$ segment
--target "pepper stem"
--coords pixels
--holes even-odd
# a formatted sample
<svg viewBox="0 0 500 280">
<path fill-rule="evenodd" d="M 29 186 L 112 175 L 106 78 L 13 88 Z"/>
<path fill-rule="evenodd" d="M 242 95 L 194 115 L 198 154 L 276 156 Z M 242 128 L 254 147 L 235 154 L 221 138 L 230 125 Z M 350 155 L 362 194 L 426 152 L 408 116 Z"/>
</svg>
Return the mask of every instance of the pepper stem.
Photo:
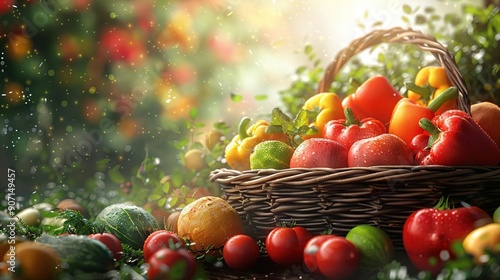
<svg viewBox="0 0 500 280">
<path fill-rule="evenodd" d="M 356 125 L 360 125 L 360 122 L 356 117 L 350 108 L 346 107 L 344 110 L 344 114 L 346 119 L 345 124 L 345 126 Z"/>
<path fill-rule="evenodd" d="M 434 99 L 433 99 L 427 107 L 429 109 L 434 112 L 435 112 L 447 101 L 458 97 L 458 91 L 456 87 L 449 87 L 449 88 L 445 90 Z"/>
<path fill-rule="evenodd" d="M 414 83 L 405 83 L 406 88 L 409 90 L 414 92 L 420 96 L 420 100 L 422 100 L 424 104 L 428 104 L 428 103 L 432 98 L 436 89 L 427 83 L 425 85 L 419 86 Z"/>
<path fill-rule="evenodd" d="M 251 120 L 249 117 L 245 117 L 243 118 L 242 118 L 239 124 L 238 129 L 238 133 L 241 141 L 242 140 L 246 138 L 249 137 L 248 133 L 247 132 L 248 126 Z"/>
<path fill-rule="evenodd" d="M 441 133 L 441 132 L 430 120 L 426 118 L 422 118 L 419 122 L 419 126 L 430 134 L 429 140 L 426 149 L 430 149 L 439 138 Z"/>
</svg>

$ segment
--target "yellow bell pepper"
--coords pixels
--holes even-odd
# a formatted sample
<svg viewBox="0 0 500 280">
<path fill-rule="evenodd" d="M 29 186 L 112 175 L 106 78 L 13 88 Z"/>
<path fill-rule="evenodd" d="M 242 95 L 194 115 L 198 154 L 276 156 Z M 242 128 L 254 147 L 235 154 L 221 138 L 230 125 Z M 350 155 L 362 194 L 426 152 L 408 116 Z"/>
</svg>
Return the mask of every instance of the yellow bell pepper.
<svg viewBox="0 0 500 280">
<path fill-rule="evenodd" d="M 303 136 L 303 139 L 323 137 L 324 127 L 328 121 L 333 120 L 346 118 L 345 117 L 341 99 L 334 93 L 325 92 L 323 93 L 319 93 L 309 98 L 304 104 L 303 109 L 316 112 L 318 113 L 314 122 L 311 123 L 310 126 L 315 126 L 318 130 L 318 132 L 310 135 Z"/>
<path fill-rule="evenodd" d="M 448 77 L 444 68 L 436 66 L 427 66 L 419 70 L 415 78 L 415 84 L 406 84 L 408 91 L 408 98 L 423 106 L 427 106 L 434 99 L 447 89 L 453 86 Z M 436 116 L 448 110 L 458 108 L 457 97 L 447 101 L 436 111 Z"/>
<path fill-rule="evenodd" d="M 496 254 L 500 253 L 500 223 L 490 223 L 475 229 L 470 232 L 465 238 L 462 243 L 464 250 L 468 253 L 474 256 L 474 261 L 479 264 L 488 260 L 481 257 L 485 254 L 485 250 L 489 250 L 491 253 Z"/>
<path fill-rule="evenodd" d="M 287 135 L 283 133 L 266 133 L 266 129 L 270 123 L 264 120 L 259 120 L 248 128 L 251 119 L 246 117 L 241 120 L 238 129 L 238 134 L 234 136 L 231 142 L 225 147 L 225 157 L 228 164 L 232 169 L 239 170 L 250 170 L 250 156 L 253 152 L 255 146 L 260 143 L 269 140 L 277 140 L 289 144 L 289 139 Z"/>
</svg>

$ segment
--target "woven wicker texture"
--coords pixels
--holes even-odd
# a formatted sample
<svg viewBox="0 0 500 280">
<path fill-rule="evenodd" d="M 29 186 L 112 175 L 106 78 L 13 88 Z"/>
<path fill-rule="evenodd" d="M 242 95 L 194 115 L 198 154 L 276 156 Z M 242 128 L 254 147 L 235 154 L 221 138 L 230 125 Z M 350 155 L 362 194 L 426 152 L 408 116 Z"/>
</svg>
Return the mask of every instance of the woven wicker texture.
<svg viewBox="0 0 500 280">
<path fill-rule="evenodd" d="M 376 167 L 331 169 L 327 168 L 272 170 L 252 170 L 240 171 L 228 169 L 213 170 L 209 179 L 219 184 L 223 190 L 225 199 L 237 210 L 246 225 L 247 232 L 255 238 L 264 239 L 269 231 L 283 222 L 294 222 L 318 234 L 329 228 L 336 234 L 344 235 L 353 227 L 360 224 L 369 224 L 378 226 L 390 235 L 396 248 L 402 248 L 402 227 L 407 217 L 415 210 L 426 207 L 432 207 L 444 196 L 448 196 L 450 202 L 457 206 L 466 204 L 479 206 L 491 214 L 500 204 L 500 167 L 482 167 L 468 166 L 462 167 L 440 166 L 374 166 Z M 376 30 L 354 41 L 347 47 L 339 52 L 325 70 L 324 76 L 319 86 L 318 92 L 327 91 L 336 74 L 349 58 L 363 50 L 381 43 L 413 44 L 426 51 L 431 52 L 446 70 L 452 84 L 458 88 L 460 109 L 470 113 L 470 105 L 466 86 L 451 53 L 431 36 L 409 29 L 394 28 L 387 30 Z"/>
</svg>

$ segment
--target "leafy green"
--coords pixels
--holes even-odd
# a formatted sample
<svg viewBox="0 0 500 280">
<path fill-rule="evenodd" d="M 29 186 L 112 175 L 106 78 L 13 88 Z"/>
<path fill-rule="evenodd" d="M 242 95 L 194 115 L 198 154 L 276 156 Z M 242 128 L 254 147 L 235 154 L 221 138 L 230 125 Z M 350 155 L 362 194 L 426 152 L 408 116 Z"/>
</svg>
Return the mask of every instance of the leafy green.
<svg viewBox="0 0 500 280">
<path fill-rule="evenodd" d="M 291 147 L 297 147 L 303 140 L 302 136 L 310 135 L 315 133 L 319 130 L 315 127 L 310 125 L 315 119 L 318 113 L 305 109 L 301 109 L 297 114 L 293 120 L 279 108 L 273 108 L 271 115 L 271 120 L 270 124 L 266 129 L 266 133 L 284 133 L 288 135 L 290 141 Z"/>
</svg>

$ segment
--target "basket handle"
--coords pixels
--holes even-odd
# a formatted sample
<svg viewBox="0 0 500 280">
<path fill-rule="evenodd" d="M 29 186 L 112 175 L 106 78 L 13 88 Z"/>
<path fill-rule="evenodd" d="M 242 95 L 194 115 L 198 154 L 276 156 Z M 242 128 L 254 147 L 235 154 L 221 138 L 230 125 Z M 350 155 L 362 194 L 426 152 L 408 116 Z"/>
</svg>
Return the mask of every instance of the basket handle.
<svg viewBox="0 0 500 280">
<path fill-rule="evenodd" d="M 359 38 L 352 41 L 350 45 L 339 51 L 332 62 L 326 68 L 322 79 L 318 87 L 318 92 L 327 92 L 336 75 L 345 63 L 353 56 L 370 47 L 383 43 L 413 44 L 425 51 L 429 51 L 436 59 L 445 70 L 450 81 L 458 90 L 459 95 L 458 100 L 460 109 L 470 114 L 470 102 L 466 84 L 450 51 L 440 43 L 433 36 L 425 34 L 419 31 L 412 30 L 411 28 L 406 29 L 398 27 L 385 30 L 374 30 Z"/>
</svg>

